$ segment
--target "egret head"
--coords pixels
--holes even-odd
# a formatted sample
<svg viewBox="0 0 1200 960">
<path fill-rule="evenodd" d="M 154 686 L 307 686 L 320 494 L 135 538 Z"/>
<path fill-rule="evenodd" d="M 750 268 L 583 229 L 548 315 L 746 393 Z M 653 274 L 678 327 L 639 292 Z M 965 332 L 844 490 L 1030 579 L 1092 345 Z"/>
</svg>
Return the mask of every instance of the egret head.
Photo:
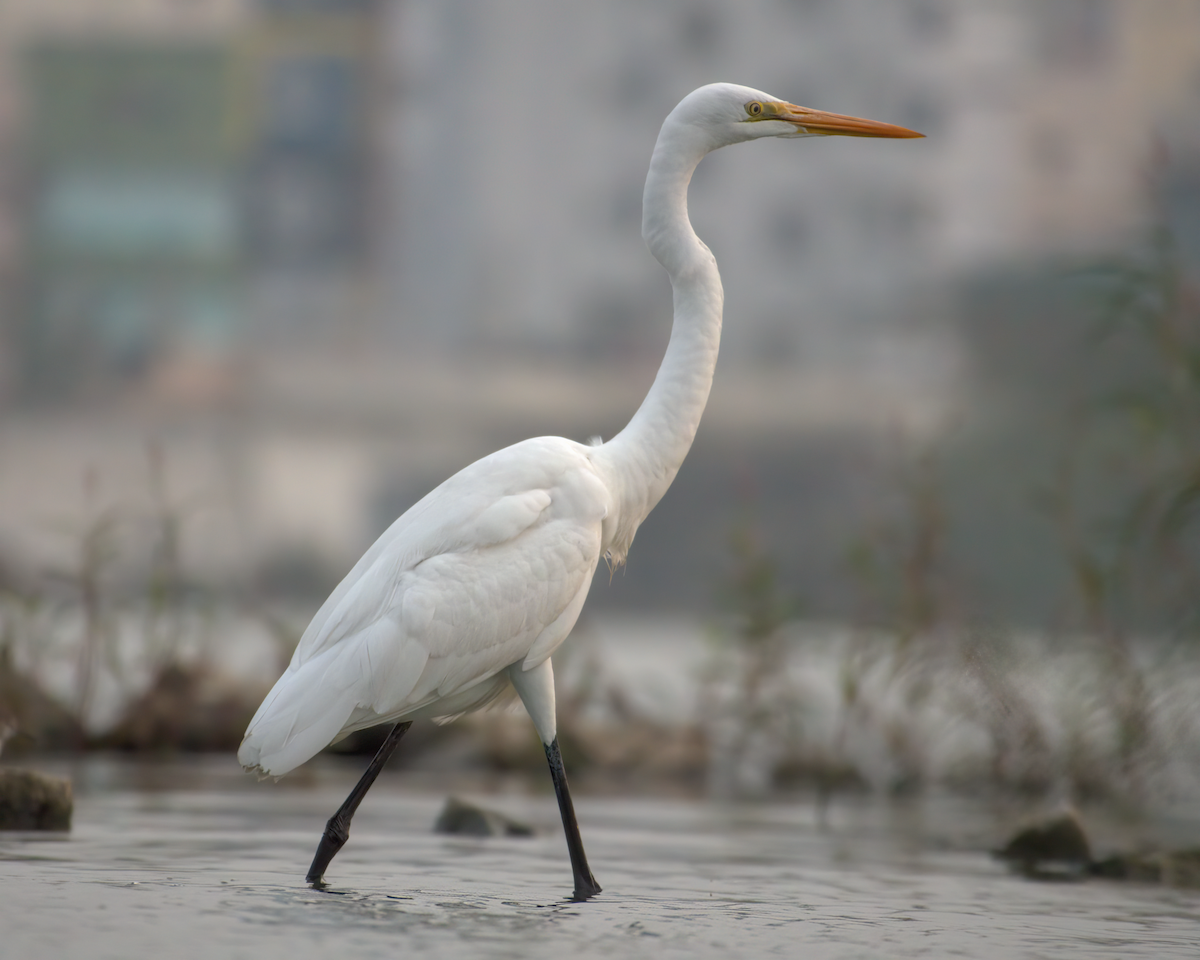
<svg viewBox="0 0 1200 960">
<path fill-rule="evenodd" d="M 692 127 L 709 141 L 708 149 L 765 137 L 793 138 L 837 135 L 888 138 L 918 138 L 924 135 L 900 126 L 816 110 L 796 105 L 755 89 L 730 83 L 714 83 L 697 89 L 682 100 L 672 113 L 674 120 Z"/>
</svg>

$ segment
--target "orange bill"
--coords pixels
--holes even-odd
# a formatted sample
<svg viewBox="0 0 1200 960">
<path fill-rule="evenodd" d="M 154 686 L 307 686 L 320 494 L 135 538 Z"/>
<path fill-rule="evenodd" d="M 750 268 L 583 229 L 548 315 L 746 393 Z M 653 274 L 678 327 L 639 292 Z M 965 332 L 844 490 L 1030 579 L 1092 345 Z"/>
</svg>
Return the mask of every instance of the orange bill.
<svg viewBox="0 0 1200 960">
<path fill-rule="evenodd" d="M 901 126 L 855 117 L 821 111 L 783 102 L 770 102 L 762 104 L 763 109 L 761 119 L 780 120 L 794 124 L 803 132 L 819 135 L 833 135 L 884 138 L 923 138 L 923 134 Z"/>
</svg>

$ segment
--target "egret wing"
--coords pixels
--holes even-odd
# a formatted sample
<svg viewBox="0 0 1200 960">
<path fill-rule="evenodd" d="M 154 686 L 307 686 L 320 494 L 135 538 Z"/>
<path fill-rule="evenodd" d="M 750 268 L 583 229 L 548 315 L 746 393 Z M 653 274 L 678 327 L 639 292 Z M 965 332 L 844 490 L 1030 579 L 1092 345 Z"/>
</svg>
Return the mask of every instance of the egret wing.
<svg viewBox="0 0 1200 960">
<path fill-rule="evenodd" d="M 450 715 L 474 708 L 497 694 L 497 674 L 513 663 L 545 660 L 575 624 L 598 560 L 607 492 L 577 451 L 586 449 L 565 441 L 528 441 L 474 464 L 439 487 L 397 521 L 364 556 L 313 619 L 287 669 L 252 720 L 239 756 L 243 763 L 280 776 L 347 731 L 402 717 Z M 532 457 L 535 469 L 522 470 L 518 461 Z"/>
<path fill-rule="evenodd" d="M 602 520 L 608 511 L 608 492 L 593 472 L 587 447 L 559 438 L 548 437 L 524 441 L 477 461 L 438 486 L 402 515 L 373 544 L 320 608 L 299 642 L 291 663 L 294 667 L 375 617 L 392 599 L 393 588 L 401 574 L 432 556 L 473 550 L 509 540 L 538 519 L 556 493 L 559 500 L 553 515 L 563 514 L 564 508 L 584 523 L 597 514 Z"/>
</svg>

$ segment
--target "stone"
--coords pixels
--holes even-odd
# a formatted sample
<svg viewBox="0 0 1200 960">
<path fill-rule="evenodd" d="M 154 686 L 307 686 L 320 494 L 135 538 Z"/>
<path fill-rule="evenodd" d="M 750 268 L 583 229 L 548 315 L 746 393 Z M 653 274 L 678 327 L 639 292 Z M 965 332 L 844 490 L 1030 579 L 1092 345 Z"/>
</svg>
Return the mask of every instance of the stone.
<svg viewBox="0 0 1200 960">
<path fill-rule="evenodd" d="M 1027 876 L 1043 879 L 1060 878 L 1064 879 L 1079 878 L 1087 874 L 1092 863 L 1091 847 L 1077 815 L 1069 810 L 1019 830 L 1003 848 L 993 852 L 997 858 L 1004 860 Z"/>
<path fill-rule="evenodd" d="M 447 801 L 434 826 L 434 831 L 438 833 L 483 837 L 530 837 L 534 832 L 531 827 L 497 812 L 450 797 Z"/>
<path fill-rule="evenodd" d="M 29 830 L 70 831 L 73 806 L 71 782 L 30 770 L 5 768 L 0 770 L 0 830 Z"/>
<path fill-rule="evenodd" d="M 1131 853 L 1116 853 L 1091 865 L 1091 874 L 1108 879 L 1160 884 L 1173 887 L 1191 889 L 1200 888 L 1200 847 L 1173 851 L 1146 851 Z"/>
</svg>

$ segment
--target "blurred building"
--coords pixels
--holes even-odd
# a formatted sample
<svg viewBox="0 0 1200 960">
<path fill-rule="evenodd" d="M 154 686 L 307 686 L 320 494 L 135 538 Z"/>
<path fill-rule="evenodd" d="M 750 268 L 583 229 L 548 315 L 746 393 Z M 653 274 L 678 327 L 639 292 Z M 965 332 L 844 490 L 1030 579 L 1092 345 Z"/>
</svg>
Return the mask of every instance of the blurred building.
<svg viewBox="0 0 1200 960">
<path fill-rule="evenodd" d="M 105 39 L 82 42 L 45 42 L 27 49 L 25 67 L 29 92 L 27 256 L 20 349 L 25 386 L 33 395 L 69 395 L 81 385 L 106 376 L 140 376 L 161 353 L 227 352 L 242 320 L 238 163 L 243 148 L 232 125 L 231 56 L 220 44 L 182 41 L 125 42 Z"/>
<path fill-rule="evenodd" d="M 357 334 L 366 311 L 362 291 L 371 284 L 371 268 L 386 205 L 377 188 L 380 65 L 377 50 L 385 4 L 376 0 L 259 0 L 254 18 L 242 40 L 249 89 L 254 91 L 254 106 L 248 119 L 254 138 L 247 170 L 246 210 L 250 263 L 254 264 L 253 317 L 256 338 L 287 342 L 336 339 Z"/>
<path fill-rule="evenodd" d="M 0 19 L 0 550 L 41 558 L 66 555 L 45 519 L 81 510 L 80 479 L 94 469 L 114 500 L 145 489 L 145 437 L 161 440 L 178 501 L 205 505 L 189 536 L 192 566 L 206 576 L 236 576 L 277 563 L 343 569 L 391 517 L 452 470 L 502 444 L 539 432 L 610 436 L 635 409 L 659 360 L 671 318 L 667 280 L 640 243 L 640 190 L 661 119 L 690 88 L 718 79 L 741 81 L 807 105 L 904 124 L 929 134 L 924 142 L 866 143 L 846 138 L 718 151 L 697 170 L 691 215 L 720 260 L 728 294 L 723 363 L 692 461 L 639 538 L 634 558 L 645 604 L 705 603 L 744 475 L 753 477 L 781 538 L 814 556 L 839 556 L 856 515 L 879 493 L 865 478 L 881 438 L 905 431 L 933 439 L 952 426 L 970 398 L 961 344 L 947 318 L 948 290 L 966 275 L 1122 247 L 1153 220 L 1156 199 L 1200 252 L 1200 4 L 1192 0 L 751 0 L 655 0 L 635 5 L 463 0 L 4 0 Z"/>
<path fill-rule="evenodd" d="M 370 188 L 368 91 L 374 5 L 360 0 L 264 0 L 257 4 L 201 3 L 125 3 L 98 21 L 88 5 L 39 4 L 8 12 L 7 76 L 10 100 L 19 103 L 21 123 L 10 136 L 9 177 L 20 181 L 19 205 L 11 203 L 5 223 L 19 248 L 22 269 L 10 284 L 9 346 L 22 392 L 26 397 L 69 399 L 104 381 L 186 377 L 207 365 L 214 374 L 264 326 L 270 326 L 270 298 L 257 295 L 284 280 L 309 286 L 351 269 L 359 274 L 367 251 L 367 200 Z"/>
<path fill-rule="evenodd" d="M 568 350 L 588 356 L 654 356 L 662 342 L 663 278 L 638 241 L 641 184 L 648 151 L 663 115 L 691 86 L 732 77 L 812 105 L 907 123 L 931 135 L 921 144 L 863 146 L 839 139 L 810 145 L 716 154 L 700 170 L 692 207 L 701 232 L 712 240 L 730 284 L 727 359 L 823 360 L 849 343 L 894 335 L 899 317 L 928 310 L 919 294 L 957 274 L 1001 261 L 1107 248 L 1142 227 L 1148 216 L 1147 178 L 1163 144 L 1176 159 L 1164 175 L 1170 203 L 1187 204 L 1200 142 L 1200 8 L 1188 0 L 1031 2 L 751 0 L 736 7 L 692 0 L 663 0 L 634 8 L 472 0 L 120 0 L 99 7 L 75 0 L 10 0 L 0 14 L 0 272 L 20 259 L 23 297 L 8 325 L 26 385 L 52 394 L 79 380 L 80 364 L 128 373 L 171 353 L 341 343 Z"/>
<path fill-rule="evenodd" d="M 809 355 L 827 343 L 888 332 L 917 289 L 996 262 L 1105 250 L 1144 227 L 1148 217 L 1146 180 L 1160 143 L 1195 155 L 1200 123 L 1200 6 L 1189 0 L 993 0 L 961 4 L 952 0 L 752 0 L 739 4 L 670 0 L 633 7 L 468 0 L 408 0 L 396 9 L 390 58 L 404 79 L 388 154 L 404 216 L 396 221 L 397 326 L 435 338 L 583 344 L 624 340 L 658 350 L 654 321 L 665 303 L 659 271 L 637 241 L 642 177 L 661 118 L 690 88 L 717 79 L 737 80 L 811 106 L 898 122 L 927 132 L 927 142 L 870 146 L 837 139 L 811 145 L 773 144 L 715 154 L 699 169 L 691 206 L 699 231 L 715 247 L 731 297 L 725 340 L 726 359 Z"/>
</svg>

